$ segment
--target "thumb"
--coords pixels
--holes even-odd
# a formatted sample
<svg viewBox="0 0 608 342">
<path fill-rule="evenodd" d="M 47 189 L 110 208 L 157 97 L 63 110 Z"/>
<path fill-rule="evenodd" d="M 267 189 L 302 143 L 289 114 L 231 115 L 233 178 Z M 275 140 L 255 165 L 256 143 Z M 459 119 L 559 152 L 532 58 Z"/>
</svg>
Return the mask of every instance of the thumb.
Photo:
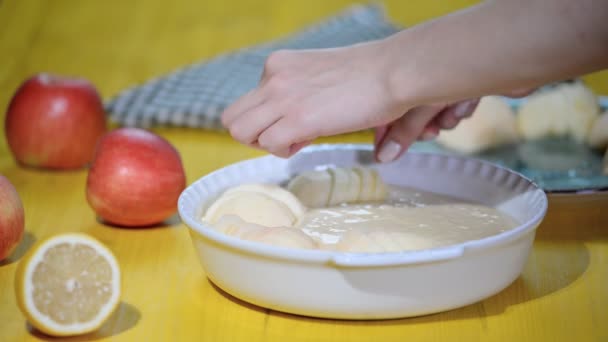
<svg viewBox="0 0 608 342">
<path fill-rule="evenodd" d="M 399 157 L 413 142 L 417 140 L 426 127 L 441 110 L 445 106 L 437 105 L 428 105 L 414 108 L 397 120 L 390 124 L 386 133 L 378 145 L 380 147 L 376 149 L 376 159 L 380 162 L 384 163 L 393 161 Z"/>
</svg>

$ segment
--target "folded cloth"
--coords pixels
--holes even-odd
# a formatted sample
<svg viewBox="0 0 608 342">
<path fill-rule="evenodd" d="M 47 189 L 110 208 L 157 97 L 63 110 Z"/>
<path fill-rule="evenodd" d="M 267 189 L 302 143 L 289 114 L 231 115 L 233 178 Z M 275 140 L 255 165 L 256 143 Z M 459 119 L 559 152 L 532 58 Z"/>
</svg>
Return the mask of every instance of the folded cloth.
<svg viewBox="0 0 608 342">
<path fill-rule="evenodd" d="M 223 130 L 220 120 L 221 111 L 258 84 L 266 57 L 274 50 L 283 49 L 304 49 L 337 47 L 384 38 L 396 32 L 400 29 L 388 21 L 382 8 L 376 5 L 356 5 L 337 15 L 283 39 L 246 48 L 183 68 L 164 76 L 152 79 L 141 85 L 123 91 L 107 102 L 106 107 L 112 121 L 123 126 L 145 127 L 158 126 L 174 126 L 203 128 L 215 130 Z"/>
</svg>

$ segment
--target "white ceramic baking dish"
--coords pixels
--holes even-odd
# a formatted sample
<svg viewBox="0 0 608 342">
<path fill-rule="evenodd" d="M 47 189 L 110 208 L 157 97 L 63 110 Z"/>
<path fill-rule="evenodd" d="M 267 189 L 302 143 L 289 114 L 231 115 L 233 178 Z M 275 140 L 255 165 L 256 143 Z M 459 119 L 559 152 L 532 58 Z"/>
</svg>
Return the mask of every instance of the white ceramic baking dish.
<svg viewBox="0 0 608 342">
<path fill-rule="evenodd" d="M 348 319 L 381 319 L 414 316 L 438 312 L 474 303 L 497 293 L 509 285 L 520 275 L 529 254 L 537 228 L 546 213 L 547 201 L 545 193 L 519 174 L 492 164 L 473 159 L 434 154 L 408 153 L 393 163 L 378 165 L 372 164 L 372 147 L 365 145 L 319 145 L 306 148 L 290 159 L 267 156 L 237 163 L 208 174 L 192 184 L 180 196 L 178 206 L 180 216 L 190 230 L 194 246 L 206 275 L 219 287 L 242 300 L 264 307 L 284 312 L 317 317 Z M 221 192 L 229 187 L 248 182 L 267 182 L 282 183 L 300 171 L 326 165 L 347 166 L 356 164 L 375 166 L 386 183 L 413 187 L 492 205 L 516 219 L 519 227 L 497 235 L 456 245 L 420 251 L 374 254 L 288 249 L 242 240 L 219 233 L 201 223 L 200 218 L 208 203 Z"/>
</svg>

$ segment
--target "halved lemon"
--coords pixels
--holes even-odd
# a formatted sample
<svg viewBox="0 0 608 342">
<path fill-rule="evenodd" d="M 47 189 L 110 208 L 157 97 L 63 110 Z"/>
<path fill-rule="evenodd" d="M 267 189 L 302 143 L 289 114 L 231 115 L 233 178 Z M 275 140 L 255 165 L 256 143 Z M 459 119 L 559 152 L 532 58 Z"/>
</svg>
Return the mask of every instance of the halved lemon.
<svg viewBox="0 0 608 342">
<path fill-rule="evenodd" d="M 18 305 L 23 313 L 34 327 L 47 334 L 57 336 L 66 336 L 82 334 L 96 330 L 106 321 L 116 308 L 120 300 L 121 282 L 120 268 L 112 252 L 99 241 L 87 235 L 78 233 L 69 233 L 54 236 L 38 243 L 30 249 L 20 262 L 16 270 L 15 287 Z"/>
</svg>

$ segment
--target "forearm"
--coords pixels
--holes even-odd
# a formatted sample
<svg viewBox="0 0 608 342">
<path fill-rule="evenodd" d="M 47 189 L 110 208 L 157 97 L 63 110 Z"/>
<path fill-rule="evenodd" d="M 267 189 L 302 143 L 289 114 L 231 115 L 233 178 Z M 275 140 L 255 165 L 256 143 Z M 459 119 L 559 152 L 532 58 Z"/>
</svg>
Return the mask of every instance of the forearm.
<svg viewBox="0 0 608 342">
<path fill-rule="evenodd" d="M 391 88 L 405 103 L 414 104 L 437 102 L 447 102 L 491 94 L 504 93 L 514 89 L 534 87 L 550 82 L 570 78 L 608 67 L 608 0 L 538 0 L 528 1 L 501 0 L 487 2 L 473 7 L 403 31 L 384 41 L 386 64 L 397 70 L 391 74 Z"/>
</svg>

